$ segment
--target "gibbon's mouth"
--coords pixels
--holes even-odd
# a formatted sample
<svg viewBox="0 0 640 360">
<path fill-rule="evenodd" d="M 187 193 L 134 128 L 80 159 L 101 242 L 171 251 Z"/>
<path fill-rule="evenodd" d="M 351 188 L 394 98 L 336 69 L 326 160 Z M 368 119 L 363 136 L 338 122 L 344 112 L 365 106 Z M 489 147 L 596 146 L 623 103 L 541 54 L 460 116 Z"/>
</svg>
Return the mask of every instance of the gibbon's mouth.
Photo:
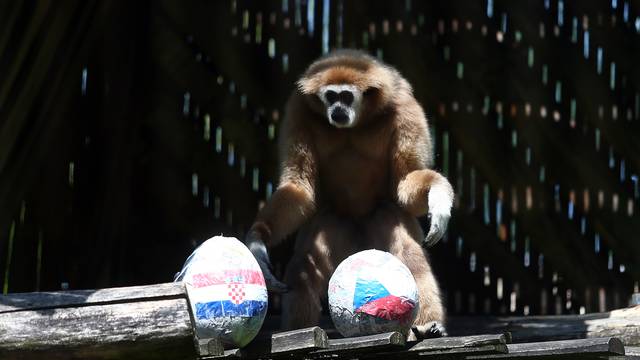
<svg viewBox="0 0 640 360">
<path fill-rule="evenodd" d="M 341 106 L 336 104 L 336 105 L 330 107 L 327 112 L 327 116 L 330 123 L 332 125 L 339 128 L 352 127 L 354 124 L 355 113 L 353 109 L 348 107 Z"/>
<path fill-rule="evenodd" d="M 341 107 L 337 107 L 332 110 L 330 117 L 332 121 L 337 124 L 342 125 L 346 125 L 349 121 L 349 117 L 347 111 L 346 111 Z"/>
</svg>

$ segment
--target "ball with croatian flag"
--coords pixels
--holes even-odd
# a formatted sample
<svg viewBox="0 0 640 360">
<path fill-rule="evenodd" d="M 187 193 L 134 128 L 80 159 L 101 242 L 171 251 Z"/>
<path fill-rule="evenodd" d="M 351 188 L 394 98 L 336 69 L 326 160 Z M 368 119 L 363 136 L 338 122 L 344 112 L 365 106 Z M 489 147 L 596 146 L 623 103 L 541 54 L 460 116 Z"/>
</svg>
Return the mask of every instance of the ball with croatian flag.
<svg viewBox="0 0 640 360">
<path fill-rule="evenodd" d="M 336 269 L 329 282 L 328 294 L 330 314 L 337 330 L 345 337 L 360 336 L 396 331 L 407 334 L 416 317 L 419 306 L 417 287 L 415 280 L 410 271 L 399 259 L 387 252 L 376 250 L 367 250 L 356 253 L 344 260 Z"/>
<path fill-rule="evenodd" d="M 226 347 L 243 347 L 255 337 L 262 325 L 267 311 L 267 291 L 263 275 L 256 260 L 244 244 L 234 237 L 215 236 L 202 243 L 187 259 L 182 269 L 175 277 L 175 281 L 184 281 L 196 324 L 196 335 L 200 338 L 218 337 Z"/>
</svg>

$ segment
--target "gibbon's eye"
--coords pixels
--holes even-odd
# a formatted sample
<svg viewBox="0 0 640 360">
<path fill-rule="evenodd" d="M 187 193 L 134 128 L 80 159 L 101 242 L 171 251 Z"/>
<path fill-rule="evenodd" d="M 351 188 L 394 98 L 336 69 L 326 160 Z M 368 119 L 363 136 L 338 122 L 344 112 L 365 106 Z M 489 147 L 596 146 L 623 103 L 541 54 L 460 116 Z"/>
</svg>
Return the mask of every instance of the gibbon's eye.
<svg viewBox="0 0 640 360">
<path fill-rule="evenodd" d="M 348 106 L 349 106 L 353 103 L 354 97 L 353 93 L 350 91 L 341 91 L 339 95 L 340 101 L 344 104 Z"/>
<path fill-rule="evenodd" d="M 332 90 L 329 90 L 325 92 L 325 98 L 329 104 L 331 104 L 335 103 L 338 99 L 338 95 L 336 92 Z"/>
<path fill-rule="evenodd" d="M 371 87 L 365 90 L 363 94 L 364 96 L 369 97 L 375 95 L 379 90 L 377 88 Z"/>
</svg>

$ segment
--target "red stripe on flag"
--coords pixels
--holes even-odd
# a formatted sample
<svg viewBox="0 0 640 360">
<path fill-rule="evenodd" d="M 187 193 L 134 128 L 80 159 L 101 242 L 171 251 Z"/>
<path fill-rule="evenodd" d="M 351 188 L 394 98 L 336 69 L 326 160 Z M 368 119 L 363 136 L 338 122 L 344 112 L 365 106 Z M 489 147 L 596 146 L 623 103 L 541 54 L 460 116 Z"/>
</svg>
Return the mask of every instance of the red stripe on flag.
<svg viewBox="0 0 640 360">
<path fill-rule="evenodd" d="M 214 285 L 223 284 L 248 284 L 265 285 L 264 277 L 260 271 L 245 269 L 239 270 L 226 270 L 220 273 L 202 273 L 193 275 L 191 281 L 191 285 L 197 288 Z"/>
<path fill-rule="evenodd" d="M 391 320 L 396 320 L 404 324 L 408 323 L 411 319 L 413 310 L 415 308 L 415 304 L 410 300 L 402 297 L 398 297 L 393 295 L 391 295 L 371 301 L 356 309 L 356 313 L 365 313 L 380 318 Z"/>
</svg>

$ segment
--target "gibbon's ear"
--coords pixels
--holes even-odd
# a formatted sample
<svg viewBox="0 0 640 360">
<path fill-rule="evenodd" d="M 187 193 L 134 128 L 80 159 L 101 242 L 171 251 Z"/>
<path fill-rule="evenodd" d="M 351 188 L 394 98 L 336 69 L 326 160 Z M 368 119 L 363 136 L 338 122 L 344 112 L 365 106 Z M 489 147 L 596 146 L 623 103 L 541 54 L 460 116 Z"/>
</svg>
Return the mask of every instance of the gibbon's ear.
<svg viewBox="0 0 640 360">
<path fill-rule="evenodd" d="M 304 77 L 297 81 L 296 85 L 298 89 L 302 94 L 306 95 L 310 95 L 316 93 L 320 87 L 319 80 L 315 75 L 311 77 Z"/>
</svg>

